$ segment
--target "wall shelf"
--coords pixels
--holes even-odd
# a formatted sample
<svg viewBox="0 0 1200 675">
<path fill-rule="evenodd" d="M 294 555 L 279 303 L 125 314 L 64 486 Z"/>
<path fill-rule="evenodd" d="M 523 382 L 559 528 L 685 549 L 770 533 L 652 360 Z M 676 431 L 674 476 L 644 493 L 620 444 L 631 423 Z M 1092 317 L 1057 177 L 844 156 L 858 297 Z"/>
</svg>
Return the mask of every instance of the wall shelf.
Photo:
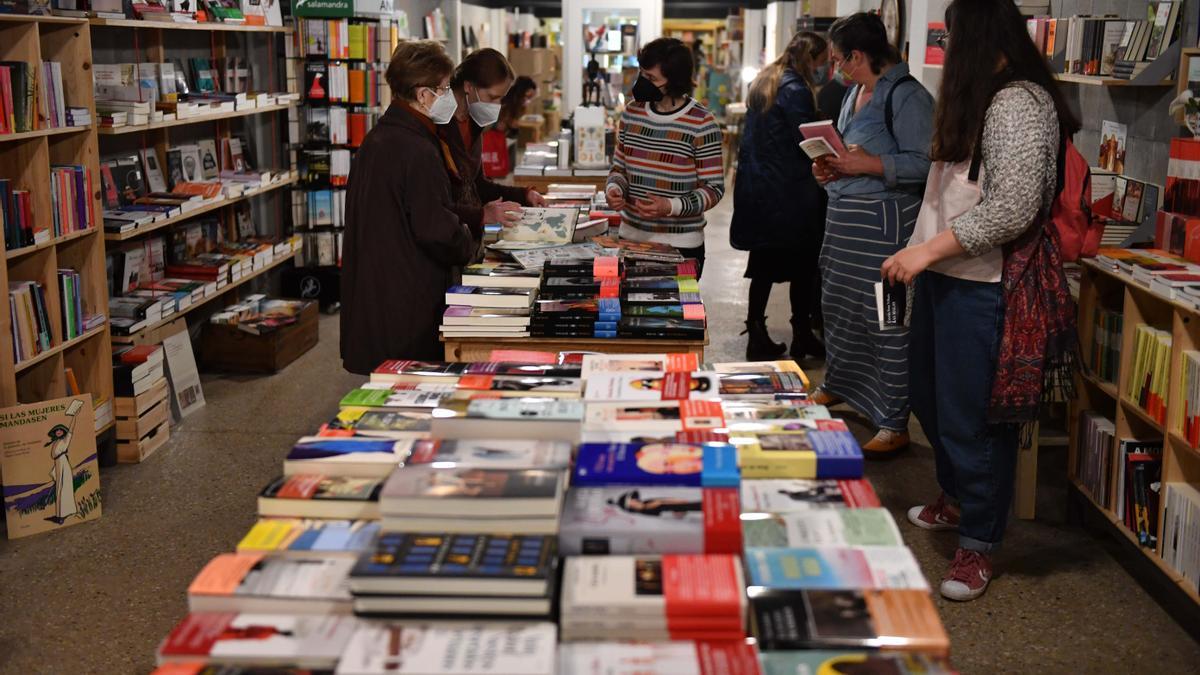
<svg viewBox="0 0 1200 675">
<path fill-rule="evenodd" d="M 148 234 L 214 211 L 227 206 L 248 200 L 253 197 L 269 193 L 275 190 L 295 184 L 298 180 L 298 175 L 291 175 L 286 179 L 275 182 L 267 186 L 231 199 L 223 199 L 168 219 L 148 224 L 144 226 L 131 231 L 120 233 L 105 233 L 104 237 L 106 241 L 120 242 L 141 237 Z"/>
<path fill-rule="evenodd" d="M 80 126 L 73 126 L 43 129 L 26 132 L 22 132 L 7 134 L 0 134 L 0 142 L 20 141 L 40 137 L 74 133 L 85 131 L 91 128 L 91 125 L 84 125 Z"/>
<path fill-rule="evenodd" d="M 289 26 L 274 26 L 218 23 L 213 22 L 188 23 L 148 21 L 132 19 L 114 19 L 92 18 L 89 23 L 94 27 L 148 28 L 162 30 L 176 30 L 222 32 L 273 33 L 291 33 L 293 29 Z"/>
<path fill-rule="evenodd" d="M 136 133 L 159 129 L 198 124 L 286 110 L 296 106 L 297 102 L 292 101 L 285 104 L 278 104 L 223 113 L 203 115 L 143 125 L 128 126 L 113 128 L 101 127 L 96 131 L 101 135 L 120 135 Z"/>
<path fill-rule="evenodd" d="M 67 349 L 103 333 L 106 327 L 106 323 L 88 331 L 76 337 L 53 346 L 33 357 L 15 364 L 15 371 L 19 373 L 40 363 Z"/>
<path fill-rule="evenodd" d="M 1106 76 L 1091 76 L 1068 73 L 1056 73 L 1055 76 L 1059 81 L 1082 85 L 1113 87 L 1139 86 L 1144 87 L 1175 87 L 1175 80 L 1165 80 L 1144 84 L 1138 84 L 1132 79 L 1123 79 Z"/>
<path fill-rule="evenodd" d="M 97 230 L 94 228 L 75 231 L 40 244 L 9 250 L 5 252 L 5 258 L 11 260 L 42 250 L 61 244 L 76 240 L 82 237 L 94 234 Z"/>
</svg>

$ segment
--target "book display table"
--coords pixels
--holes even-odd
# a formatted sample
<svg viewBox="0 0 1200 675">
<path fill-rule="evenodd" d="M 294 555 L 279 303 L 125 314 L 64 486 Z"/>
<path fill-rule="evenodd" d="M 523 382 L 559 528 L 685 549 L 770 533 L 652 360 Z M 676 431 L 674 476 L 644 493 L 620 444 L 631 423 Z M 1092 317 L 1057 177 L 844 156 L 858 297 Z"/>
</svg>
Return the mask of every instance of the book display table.
<svg viewBox="0 0 1200 675">
<path fill-rule="evenodd" d="M 523 176 L 515 175 L 511 177 L 512 185 L 528 189 L 532 188 L 543 194 L 548 193 L 550 184 L 563 184 L 594 187 L 598 191 L 603 191 L 607 180 L 607 176 Z"/>
<path fill-rule="evenodd" d="M 488 361 L 490 353 L 496 349 L 523 349 L 548 352 L 569 351 L 581 351 L 607 353 L 695 353 L 700 362 L 704 363 L 704 349 L 710 343 L 707 332 L 702 340 L 637 339 L 605 338 L 535 338 L 531 337 L 509 338 L 441 338 L 445 348 L 445 360 L 451 362 L 477 362 Z"/>
</svg>

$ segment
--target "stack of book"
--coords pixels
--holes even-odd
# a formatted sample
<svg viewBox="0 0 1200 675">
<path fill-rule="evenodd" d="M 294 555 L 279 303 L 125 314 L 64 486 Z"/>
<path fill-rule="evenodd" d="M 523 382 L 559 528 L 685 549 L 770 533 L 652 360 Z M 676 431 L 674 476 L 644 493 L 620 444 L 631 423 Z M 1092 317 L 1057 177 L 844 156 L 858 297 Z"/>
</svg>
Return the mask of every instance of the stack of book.
<svg viewBox="0 0 1200 675">
<path fill-rule="evenodd" d="M 1178 482 L 1168 482 L 1163 485 L 1164 516 L 1162 557 L 1166 563 L 1181 574 L 1186 584 L 1194 591 L 1200 587 L 1200 557 L 1194 553 L 1200 546 L 1200 492 L 1194 484 Z"/>
<path fill-rule="evenodd" d="M 122 346 L 114 344 L 112 358 L 113 366 L 115 431 L 117 440 L 118 461 L 129 463 L 140 462 L 165 443 L 169 439 L 170 417 L 170 396 L 165 367 L 164 349 L 159 345 Z"/>
<path fill-rule="evenodd" d="M 459 305 L 448 302 L 440 329 L 444 337 L 524 337 L 529 335 L 530 317 L 531 310 L 528 305 L 520 306 L 516 301 L 539 286 L 542 272 L 536 269 L 526 269 L 519 265 L 506 263 L 483 263 L 468 266 L 463 271 L 462 286 L 484 289 L 515 289 L 520 295 L 515 297 L 513 306 L 485 306 L 465 304 Z"/>
<path fill-rule="evenodd" d="M 549 262 L 545 264 L 531 323 L 531 334 L 540 337 L 570 337 L 703 340 L 706 328 L 704 307 L 701 301 L 694 262 L 670 263 L 623 262 L 616 257 L 604 256 L 587 261 Z"/>
<path fill-rule="evenodd" d="M 743 434 L 787 433 L 796 422 L 828 421 L 828 411 L 804 399 L 805 378 L 793 362 L 713 364 L 709 371 L 688 354 L 560 355 L 546 359 L 524 351 L 487 363 L 385 361 L 365 386 L 344 396 L 337 417 L 292 445 L 282 472 L 259 496 L 259 518 L 236 548 L 209 561 L 188 588 L 189 614 L 158 648 L 159 663 L 319 668 L 349 674 L 387 672 L 390 663 L 412 672 L 475 672 L 485 655 L 489 672 L 535 674 L 594 672 L 634 668 L 640 673 L 714 672 L 750 675 L 865 658 L 929 673 L 948 673 L 948 643 L 925 583 L 894 522 L 860 474 L 835 479 L 768 478 L 743 480 L 736 441 Z"/>
</svg>

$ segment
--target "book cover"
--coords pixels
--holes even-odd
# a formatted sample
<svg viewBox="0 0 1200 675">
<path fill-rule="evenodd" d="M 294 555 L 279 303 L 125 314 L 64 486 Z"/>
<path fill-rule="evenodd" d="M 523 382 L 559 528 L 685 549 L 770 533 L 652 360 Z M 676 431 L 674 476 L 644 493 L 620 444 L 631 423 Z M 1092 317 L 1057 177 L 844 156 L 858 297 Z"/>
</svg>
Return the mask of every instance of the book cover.
<svg viewBox="0 0 1200 675">
<path fill-rule="evenodd" d="M 554 675 L 556 671 L 557 630 L 553 623 L 529 623 L 423 624 L 380 622 L 360 622 L 338 662 L 338 675 L 424 675 L 428 673 L 457 673 L 463 675 L 487 675 L 491 673 L 508 673 L 526 675 Z"/>
<path fill-rule="evenodd" d="M 284 475 L 311 474 L 364 477 L 368 478 L 385 478 L 397 467 L 403 464 L 409 457 L 415 441 L 362 437 L 333 437 L 312 436 L 301 438 L 294 443 L 284 461 Z"/>
<path fill-rule="evenodd" d="M 1127 131 L 1127 125 L 1110 121 L 1102 120 L 1098 167 L 1119 174 L 1124 174 Z"/>
<path fill-rule="evenodd" d="M 452 583 L 439 585 L 443 580 L 478 579 L 497 581 L 532 581 L 537 583 L 523 585 L 535 595 L 543 595 L 557 565 L 555 538 L 550 536 L 465 534 L 409 533 L 386 532 L 360 558 L 351 572 L 350 587 L 356 593 L 368 593 L 382 589 L 370 582 L 381 580 L 407 580 L 423 594 L 460 594 Z M 487 594 L 525 594 L 504 586 L 499 592 Z"/>
<path fill-rule="evenodd" d="M 552 400 L 533 398 L 514 398 L 510 399 L 473 399 L 465 404 L 465 417 L 518 422 L 555 421 L 580 421 L 583 416 L 584 406 L 581 401 L 568 399 Z"/>
<path fill-rule="evenodd" d="M 583 444 L 579 447 L 572 484 L 578 487 L 600 487 L 617 485 L 715 487 L 737 487 L 741 481 L 737 461 L 737 452 L 731 444 L 713 442 L 709 443 L 665 442 L 652 441 L 644 443 Z"/>
<path fill-rule="evenodd" d="M 239 611 L 245 600 L 288 601 L 311 601 L 348 606 L 350 596 L 346 581 L 355 560 L 348 558 L 267 558 L 259 553 L 224 553 L 210 560 L 188 586 L 189 606 L 192 611 Z M 299 613 L 307 613 L 300 604 L 290 605 Z M 316 605 L 314 609 L 327 609 L 329 605 Z"/>
<path fill-rule="evenodd" d="M 936 656 L 945 656 L 949 650 L 949 639 L 928 593 L 920 590 L 868 590 L 862 589 L 790 590 L 751 588 L 749 592 L 753 632 L 763 653 L 764 668 L 773 675 L 781 671 L 771 666 L 770 653 L 779 650 L 805 650 L 817 648 L 864 648 L 928 652 Z M 809 652 L 790 652 L 799 655 Z"/>
<path fill-rule="evenodd" d="M 855 672 L 900 675 L 956 675 L 957 671 L 943 658 L 920 652 L 902 653 L 877 651 L 869 649 L 855 650 L 790 649 L 779 651 L 765 651 L 760 655 L 761 675 L 796 675 L 800 673 L 840 673 Z M 778 617 L 788 621 L 791 617 L 786 616 Z M 854 625 L 848 621 L 847 625 Z"/>
<path fill-rule="evenodd" d="M 482 468 L 432 465 L 414 465 L 392 473 L 380 493 L 381 509 L 387 515 L 424 515 L 432 513 L 439 517 L 478 517 L 487 518 L 552 516 L 556 513 L 563 489 L 563 472 L 550 470 Z"/>
<path fill-rule="evenodd" d="M 741 528 L 737 490 L 730 488 L 705 489 L 692 487 L 621 487 L 577 488 L 568 490 L 559 530 L 559 544 L 562 555 L 600 554 L 605 555 L 711 553 L 739 554 L 741 550 Z"/>
<path fill-rule="evenodd" d="M 588 401 L 663 401 L 693 399 L 716 399 L 720 397 L 719 379 L 715 374 L 699 372 L 694 373 L 672 372 L 657 374 L 619 372 L 615 373 L 604 372 L 595 374 L 588 378 L 584 390 L 584 399 Z"/>
<path fill-rule="evenodd" d="M 588 403 L 584 423 L 584 429 L 632 430 L 662 432 L 723 428 L 725 424 L 721 402 L 709 400 L 687 400 L 683 401 L 663 401 L 639 403 L 607 402 Z"/>
<path fill-rule="evenodd" d="M 749 584 L 774 589 L 841 589 L 845 588 L 896 589 L 928 589 L 928 584 L 910 550 L 903 546 L 872 546 L 868 547 L 803 547 L 781 548 L 746 548 L 745 555 Z"/>
<path fill-rule="evenodd" d="M 200 161 L 200 170 L 201 178 L 207 181 L 216 180 L 220 173 L 218 156 L 214 139 L 202 139 L 197 142 Z"/>
<path fill-rule="evenodd" d="M 582 363 L 582 376 L 585 380 L 598 373 L 623 373 L 636 372 L 660 374 L 670 372 L 695 372 L 700 366 L 696 355 L 691 353 L 674 353 L 672 354 L 585 354 Z"/>
<path fill-rule="evenodd" d="M 842 420 L 799 420 L 795 426 L 800 428 L 772 433 L 745 434 L 741 432 L 731 434 L 731 441 L 737 445 L 743 475 L 747 478 L 815 478 L 826 479 L 859 478 L 863 475 L 863 457 L 861 448 Z"/>
<path fill-rule="evenodd" d="M 746 512 L 788 513 L 813 509 L 846 508 L 869 508 L 882 506 L 870 482 L 866 479 L 848 480 L 774 479 L 748 479 L 741 482 L 742 510 Z"/>
<path fill-rule="evenodd" d="M 92 398 L 89 394 L 0 409 L 0 425 L 5 439 L 0 449 L 0 477 L 3 486 L 4 506 L 8 537 L 12 539 L 36 534 L 99 518 L 101 514 L 100 480 L 95 441 Z"/>
<path fill-rule="evenodd" d="M 284 663 L 300 668 L 333 668 L 337 665 L 339 656 L 348 644 L 358 623 L 352 616 L 292 616 L 277 614 L 191 613 L 175 626 L 160 645 L 157 653 L 158 665 L 173 663 L 208 663 L 226 666 L 271 666 Z"/>
<path fill-rule="evenodd" d="M 722 399 L 758 398 L 771 399 L 785 395 L 803 396 L 806 392 L 807 383 L 800 374 L 788 372 L 760 372 L 756 373 L 744 373 L 720 374 L 719 392 Z"/>
<path fill-rule="evenodd" d="M 277 477 L 260 492 L 260 498 L 267 498 L 285 500 L 318 501 L 329 500 L 338 501 L 371 502 L 377 501 L 382 483 L 380 479 L 352 477 L 333 477 L 318 475 L 294 475 Z"/>
<path fill-rule="evenodd" d="M 629 621 L 625 639 L 638 639 L 638 628 L 667 632 L 670 639 L 689 639 L 693 637 L 740 639 L 744 636 L 745 594 L 741 567 L 738 557 L 733 555 L 668 555 L 658 556 L 574 556 L 566 558 L 562 584 L 562 621 L 564 625 L 564 640 L 570 639 L 566 627 L 585 621 L 620 619 Z"/>
<path fill-rule="evenodd" d="M 267 555 L 320 556 L 343 555 L 356 557 L 365 551 L 379 533 L 380 527 L 378 521 L 356 520 L 331 520 L 280 518 L 264 518 L 257 521 L 238 543 L 236 550 L 240 553 L 256 553 Z"/>
<path fill-rule="evenodd" d="M 560 672 L 565 674 L 648 675 L 760 675 L 758 650 L 754 646 L 743 641 L 678 641 L 647 643 L 599 642 L 563 643 L 559 649 Z M 793 670 L 785 675 L 799 675 L 807 671 Z"/>
<path fill-rule="evenodd" d="M 903 541 L 898 528 L 889 512 L 882 508 L 867 508 L 851 509 L 840 508 L 836 509 L 813 509 L 782 514 L 750 513 L 743 514 L 744 543 L 747 548 L 786 548 L 820 546 L 903 546 Z"/>
<path fill-rule="evenodd" d="M 539 440 L 504 440 L 500 439 L 450 440 L 426 439 L 414 444 L 408 463 L 413 465 L 424 464 L 451 465 L 476 468 L 525 469 L 566 469 L 570 463 L 572 444 L 563 442 Z"/>
<path fill-rule="evenodd" d="M 508 241 L 535 242 L 550 244 L 568 244 L 572 242 L 575 226 L 578 219 L 578 210 L 565 208 L 540 208 L 526 207 L 521 210 L 521 219 L 515 226 L 505 229 L 501 238 Z"/>
</svg>

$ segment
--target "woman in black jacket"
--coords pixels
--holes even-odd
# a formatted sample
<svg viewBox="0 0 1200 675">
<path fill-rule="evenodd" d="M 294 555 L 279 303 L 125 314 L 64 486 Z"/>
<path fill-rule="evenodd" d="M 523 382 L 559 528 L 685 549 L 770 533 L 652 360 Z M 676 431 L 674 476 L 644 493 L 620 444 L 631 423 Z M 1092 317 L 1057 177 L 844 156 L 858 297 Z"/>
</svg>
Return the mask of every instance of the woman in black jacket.
<svg viewBox="0 0 1200 675">
<path fill-rule="evenodd" d="M 784 53 L 758 75 L 749 87 L 748 108 L 739 155 L 730 238 L 733 248 L 750 251 L 745 277 L 751 279 L 747 322 L 748 343 L 745 357 L 749 360 L 769 360 L 780 356 L 788 348 L 769 339 L 764 316 L 772 284 L 790 282 L 793 337 L 790 353 L 797 360 L 809 354 L 822 359 L 826 350 L 812 332 L 811 320 L 817 307 L 818 259 L 824 230 L 826 193 L 812 176 L 811 162 L 797 144 L 802 140 L 798 126 L 818 119 L 814 97 L 814 83 L 826 80 L 820 71 L 828 67 L 828 46 L 824 38 L 812 32 L 801 32 L 794 36 Z"/>
</svg>

